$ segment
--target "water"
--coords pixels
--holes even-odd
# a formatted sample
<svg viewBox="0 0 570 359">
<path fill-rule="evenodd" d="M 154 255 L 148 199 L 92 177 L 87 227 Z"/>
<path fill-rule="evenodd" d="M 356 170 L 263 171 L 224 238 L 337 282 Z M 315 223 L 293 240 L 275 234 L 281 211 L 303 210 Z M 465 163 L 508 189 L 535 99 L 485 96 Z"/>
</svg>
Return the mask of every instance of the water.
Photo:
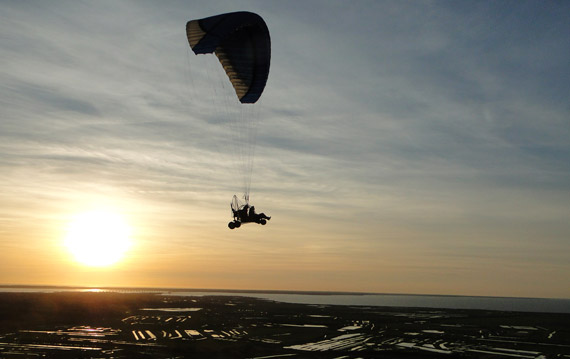
<svg viewBox="0 0 570 359">
<path fill-rule="evenodd" d="M 297 294 L 238 292 L 234 293 L 220 292 L 171 292 L 170 295 L 190 296 L 219 295 L 236 295 L 260 298 L 279 302 L 324 305 L 384 306 L 393 307 L 444 308 L 449 309 L 473 309 L 529 312 L 570 313 L 570 299 L 524 298 L 502 297 L 477 297 L 461 296 L 427 295 L 373 294 Z"/>
<path fill-rule="evenodd" d="M 461 296 L 433 295 L 381 294 L 348 294 L 276 293 L 225 291 L 200 291 L 168 289 L 131 289 L 127 288 L 115 289 L 82 288 L 34 287 L 0 287 L 0 293 L 15 292 L 41 292 L 46 293 L 63 292 L 95 292 L 152 293 L 179 296 L 236 296 L 253 297 L 280 302 L 320 305 L 384 306 L 395 307 L 437 308 L 450 309 L 471 309 L 526 312 L 561 313 L 570 313 L 570 299 L 526 298 L 502 297 L 483 297 Z"/>
</svg>

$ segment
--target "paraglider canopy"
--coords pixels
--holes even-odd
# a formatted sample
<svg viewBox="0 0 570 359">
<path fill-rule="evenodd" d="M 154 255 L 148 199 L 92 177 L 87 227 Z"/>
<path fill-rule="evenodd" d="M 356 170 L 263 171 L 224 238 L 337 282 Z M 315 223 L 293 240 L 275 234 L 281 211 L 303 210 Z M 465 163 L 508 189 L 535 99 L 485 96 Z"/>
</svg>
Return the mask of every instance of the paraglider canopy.
<svg viewBox="0 0 570 359">
<path fill-rule="evenodd" d="M 269 71 L 271 52 L 271 46 L 269 32 L 264 20 L 257 14 L 249 12 L 233 12 L 195 20 L 189 21 L 186 26 L 187 35 L 190 46 L 195 54 L 202 54 L 215 53 L 229 78 L 241 103 L 255 103 L 260 97 L 265 87 Z"/>
<path fill-rule="evenodd" d="M 249 207 L 249 200 L 255 143 L 256 125 L 258 117 L 259 100 L 265 88 L 269 72 L 271 53 L 271 43 L 268 28 L 263 19 L 257 14 L 242 11 L 218 15 L 189 21 L 186 25 L 188 43 L 195 54 L 215 54 L 232 85 L 234 91 L 227 86 L 227 81 L 221 71 L 217 72 L 222 76 L 221 91 L 216 91 L 212 99 L 221 103 L 213 105 L 212 110 L 221 110 L 220 121 L 231 126 L 229 133 L 230 139 L 227 143 L 234 145 L 231 152 L 243 163 L 238 169 L 243 179 L 245 204 L 240 203 L 235 195 L 232 204 L 232 213 L 233 221 L 228 224 L 231 229 L 239 227 L 244 223 L 256 223 L 264 225 L 271 217 L 256 212 L 253 206 Z M 235 101 L 234 92 L 239 102 Z"/>
</svg>

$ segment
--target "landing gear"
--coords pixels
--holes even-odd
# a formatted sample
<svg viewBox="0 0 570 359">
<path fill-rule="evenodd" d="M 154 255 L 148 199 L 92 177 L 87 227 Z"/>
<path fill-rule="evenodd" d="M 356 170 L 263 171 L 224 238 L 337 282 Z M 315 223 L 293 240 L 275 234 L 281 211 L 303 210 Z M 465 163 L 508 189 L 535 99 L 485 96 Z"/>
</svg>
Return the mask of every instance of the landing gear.
<svg viewBox="0 0 570 359">
<path fill-rule="evenodd" d="M 241 226 L 241 222 L 238 221 L 228 222 L 228 226 L 230 229 L 239 228 Z"/>
<path fill-rule="evenodd" d="M 228 223 L 228 227 L 231 229 L 239 228 L 242 224 L 249 223 L 255 223 L 263 225 L 266 225 L 268 220 L 271 218 L 262 213 L 259 214 L 255 213 L 255 209 L 252 205 L 251 208 L 248 203 L 242 204 L 234 194 L 231 204 L 231 206 L 233 221 Z"/>
<path fill-rule="evenodd" d="M 242 222 L 237 220 L 233 221 L 228 223 L 228 227 L 231 229 L 239 228 L 241 226 Z M 252 221 L 247 221 L 243 223 L 248 223 L 252 222 L 257 223 L 262 225 L 266 225 L 267 224 L 267 220 L 265 219 L 258 219 L 260 220 Z"/>
</svg>

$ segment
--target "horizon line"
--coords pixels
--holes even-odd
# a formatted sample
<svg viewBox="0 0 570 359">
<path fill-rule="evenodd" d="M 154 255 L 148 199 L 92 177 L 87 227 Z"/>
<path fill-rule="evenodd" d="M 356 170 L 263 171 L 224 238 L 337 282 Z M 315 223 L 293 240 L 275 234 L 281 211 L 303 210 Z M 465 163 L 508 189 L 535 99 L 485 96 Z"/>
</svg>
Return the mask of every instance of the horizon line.
<svg viewBox="0 0 570 359">
<path fill-rule="evenodd" d="M 154 292 L 203 292 L 226 293 L 253 293 L 276 294 L 311 295 L 382 295 L 405 296 L 419 296 L 442 297 L 465 297 L 488 298 L 506 298 L 529 299 L 564 300 L 570 300 L 570 298 L 552 297 L 527 297 L 505 296 L 483 295 L 451 294 L 432 294 L 410 293 L 363 292 L 355 291 L 336 291 L 298 290 L 256 289 L 198 288 L 144 287 L 103 286 L 60 285 L 42 285 L 20 284 L 0 284 L 0 288 L 26 288 L 31 289 L 35 288 L 54 289 L 65 289 L 92 290 L 113 291 L 146 292 L 150 294 Z"/>
</svg>

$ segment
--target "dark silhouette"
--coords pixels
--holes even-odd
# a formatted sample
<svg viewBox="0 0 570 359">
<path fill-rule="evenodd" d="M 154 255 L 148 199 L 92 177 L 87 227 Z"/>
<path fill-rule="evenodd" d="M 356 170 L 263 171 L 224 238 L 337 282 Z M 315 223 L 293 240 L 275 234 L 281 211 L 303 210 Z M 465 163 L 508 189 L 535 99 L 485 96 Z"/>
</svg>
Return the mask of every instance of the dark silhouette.
<svg viewBox="0 0 570 359">
<path fill-rule="evenodd" d="M 228 227 L 231 229 L 238 228 L 244 223 L 256 223 L 264 225 L 272 218 L 264 213 L 256 213 L 254 206 L 250 206 L 247 203 L 238 207 L 238 202 L 232 202 L 232 207 L 233 221 L 228 223 Z"/>
<path fill-rule="evenodd" d="M 237 211 L 238 216 L 236 216 L 242 220 L 242 221 L 248 219 L 249 217 L 249 205 L 247 204 L 245 204 L 242 208 Z"/>
<path fill-rule="evenodd" d="M 197 294 L 168 295 L 140 290 L 121 292 L 108 292 L 0 293 L 0 358 L 86 359 L 95 357 L 105 359 L 152 358 L 283 358 L 289 356 L 311 358 L 352 358 L 356 357 L 373 358 L 389 357 L 403 359 L 506 358 L 505 353 L 518 357 L 567 358 L 570 354 L 569 313 L 527 313 L 512 311 L 457 309 L 437 309 L 351 305 L 328 305 L 298 304 L 255 298 L 256 294 L 221 293 L 204 296 Z M 314 293 L 283 293 L 278 298 L 286 294 L 301 297 Z M 203 310 L 187 312 L 189 304 Z M 274 323 L 296 323 L 285 328 Z M 259 338 L 273 338 L 263 343 Z M 537 302 L 536 309 L 543 309 Z"/>
<path fill-rule="evenodd" d="M 263 212 L 258 214 L 255 211 L 255 207 L 253 206 L 251 206 L 249 210 L 249 218 L 250 218 L 257 222 L 258 221 L 262 219 L 270 220 L 272 218 L 270 217 L 265 215 Z"/>
</svg>

